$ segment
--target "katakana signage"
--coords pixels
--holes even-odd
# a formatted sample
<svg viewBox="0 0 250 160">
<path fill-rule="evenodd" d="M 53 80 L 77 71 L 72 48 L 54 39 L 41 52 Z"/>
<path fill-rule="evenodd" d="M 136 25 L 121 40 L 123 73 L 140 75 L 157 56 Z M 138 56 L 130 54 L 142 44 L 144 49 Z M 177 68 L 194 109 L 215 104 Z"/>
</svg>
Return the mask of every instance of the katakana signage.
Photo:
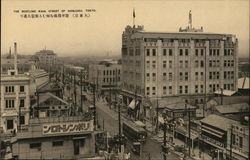
<svg viewBox="0 0 250 160">
<path fill-rule="evenodd" d="M 46 124 L 43 125 L 43 134 L 55 134 L 72 133 L 79 133 L 89 131 L 93 131 L 93 125 L 90 121 L 86 121 L 84 122 L 64 122 L 60 123 Z"/>
</svg>

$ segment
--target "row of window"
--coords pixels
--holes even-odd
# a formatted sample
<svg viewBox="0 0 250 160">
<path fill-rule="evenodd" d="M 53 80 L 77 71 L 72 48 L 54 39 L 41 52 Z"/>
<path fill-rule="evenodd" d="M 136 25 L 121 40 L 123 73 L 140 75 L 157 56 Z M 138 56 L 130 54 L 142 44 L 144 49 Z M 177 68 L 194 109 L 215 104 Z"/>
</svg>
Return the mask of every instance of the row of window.
<svg viewBox="0 0 250 160">
<path fill-rule="evenodd" d="M 216 79 L 220 79 L 220 72 L 209 72 L 209 80 Z"/>
<path fill-rule="evenodd" d="M 219 56 L 220 54 L 220 50 L 218 49 L 209 49 L 209 56 Z"/>
<path fill-rule="evenodd" d="M 198 73 L 200 72 L 195 72 L 195 79 L 196 81 L 201 80 L 205 79 L 204 78 L 204 76 L 203 72 Z"/>
<path fill-rule="evenodd" d="M 6 99 L 5 102 L 5 108 L 7 109 L 11 109 L 15 107 L 15 100 L 13 99 Z M 20 99 L 19 102 L 19 107 L 24 107 L 25 105 L 25 100 L 24 99 Z"/>
<path fill-rule="evenodd" d="M 31 143 L 30 145 L 30 149 L 41 149 L 41 143 Z M 53 141 L 52 144 L 53 147 L 62 146 L 63 146 L 63 142 L 65 141 Z"/>
<path fill-rule="evenodd" d="M 224 56 L 229 56 L 234 55 L 234 49 L 224 49 Z"/>
<path fill-rule="evenodd" d="M 103 78 L 103 82 L 105 83 L 106 82 L 114 82 L 112 83 L 116 82 L 116 78 Z M 117 82 L 120 82 L 120 77 L 117 77 Z"/>
<path fill-rule="evenodd" d="M 5 92 L 8 93 L 13 93 L 14 92 L 14 88 L 16 87 L 12 86 L 5 86 Z M 24 92 L 25 90 L 24 86 L 20 86 L 19 88 L 19 92 Z"/>
<path fill-rule="evenodd" d="M 103 75 L 112 75 L 116 75 L 116 70 L 111 71 L 113 70 L 103 70 Z M 117 73 L 118 74 L 120 74 L 120 70 L 118 68 Z M 113 73 L 114 74 L 112 74 L 112 73 Z"/>
<path fill-rule="evenodd" d="M 173 67 L 173 63 L 170 59 L 170 61 L 168 61 L 168 68 L 172 68 Z M 150 69 L 150 61 L 146 61 L 146 68 L 149 69 Z M 167 68 L 167 61 L 163 61 L 162 67 L 165 68 Z M 152 61 L 152 68 L 155 69 L 156 67 L 156 61 Z"/>
<path fill-rule="evenodd" d="M 204 86 L 202 85 L 195 85 L 195 93 L 203 93 L 204 91 Z"/>
<path fill-rule="evenodd" d="M 220 60 L 209 60 L 209 67 L 220 67 Z"/>
<path fill-rule="evenodd" d="M 204 66 L 204 61 L 203 60 L 199 61 L 197 59 L 195 62 L 195 68 L 199 68 L 199 67 L 203 68 Z"/>
<path fill-rule="evenodd" d="M 204 49 L 195 49 L 195 56 L 203 56 L 204 54 Z"/>
<path fill-rule="evenodd" d="M 224 71 L 224 79 L 234 79 L 234 71 Z"/>
</svg>

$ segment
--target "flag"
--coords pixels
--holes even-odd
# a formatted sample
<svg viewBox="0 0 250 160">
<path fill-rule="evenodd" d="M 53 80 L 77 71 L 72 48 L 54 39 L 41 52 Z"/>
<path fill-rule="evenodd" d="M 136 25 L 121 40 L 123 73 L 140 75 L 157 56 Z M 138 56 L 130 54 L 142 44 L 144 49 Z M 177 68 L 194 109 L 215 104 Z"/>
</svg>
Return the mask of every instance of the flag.
<svg viewBox="0 0 250 160">
<path fill-rule="evenodd" d="M 135 18 L 135 9 L 133 9 L 133 18 Z"/>
</svg>

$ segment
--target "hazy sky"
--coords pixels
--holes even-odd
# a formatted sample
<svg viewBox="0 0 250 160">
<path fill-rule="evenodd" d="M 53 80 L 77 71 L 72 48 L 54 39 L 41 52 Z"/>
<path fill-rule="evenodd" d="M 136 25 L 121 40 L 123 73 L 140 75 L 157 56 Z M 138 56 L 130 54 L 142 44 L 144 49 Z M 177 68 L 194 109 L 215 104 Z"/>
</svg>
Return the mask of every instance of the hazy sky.
<svg viewBox="0 0 250 160">
<path fill-rule="evenodd" d="M 235 34 L 239 40 L 239 50 L 240 56 L 247 56 L 249 53 L 249 0 L 223 0 L 219 1 L 213 0 L 207 1 L 189 0 L 180 0 L 176 1 L 170 0 L 163 1 L 163 0 L 154 1 L 148 0 L 143 1 L 141 0 L 134 1 L 96 0 L 92 1 L 88 0 L 21 0 L 2 0 L 1 29 L 2 34 L 1 41 L 1 53 L 7 53 L 14 42 L 18 42 L 18 52 L 22 54 L 32 54 L 44 48 L 54 50 L 59 56 L 74 55 L 107 55 L 108 51 L 110 55 L 120 55 L 121 45 L 121 39 L 122 33 L 126 25 L 132 25 L 133 21 L 132 14 L 135 7 L 136 17 L 135 21 L 136 25 L 144 25 L 144 29 L 150 31 L 178 31 L 179 27 L 186 27 L 188 22 L 188 16 L 189 10 L 192 10 L 193 20 L 193 25 L 198 27 L 203 26 L 205 32 L 222 33 Z M 14 12 L 14 10 L 40 10 L 38 9 L 48 10 L 52 9 L 56 10 L 89 9 L 94 9 L 97 11 L 91 14 L 89 18 L 28 18 L 21 18 L 20 14 Z"/>
</svg>

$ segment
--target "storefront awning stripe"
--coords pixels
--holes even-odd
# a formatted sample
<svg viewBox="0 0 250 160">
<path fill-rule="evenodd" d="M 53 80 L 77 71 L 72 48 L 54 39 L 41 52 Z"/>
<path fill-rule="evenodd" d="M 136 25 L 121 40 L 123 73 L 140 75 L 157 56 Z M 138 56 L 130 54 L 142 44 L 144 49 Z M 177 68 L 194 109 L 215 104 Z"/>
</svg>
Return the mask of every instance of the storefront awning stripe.
<svg viewBox="0 0 250 160">
<path fill-rule="evenodd" d="M 222 138 L 222 135 L 217 134 L 213 132 L 211 132 L 211 131 L 204 128 L 202 128 L 202 130 L 217 137 Z"/>
<path fill-rule="evenodd" d="M 224 135 L 224 133 L 214 129 L 210 128 L 206 126 L 202 125 L 202 128 L 206 128 L 205 129 L 210 131 L 211 132 L 212 131 L 220 135 Z"/>
</svg>

